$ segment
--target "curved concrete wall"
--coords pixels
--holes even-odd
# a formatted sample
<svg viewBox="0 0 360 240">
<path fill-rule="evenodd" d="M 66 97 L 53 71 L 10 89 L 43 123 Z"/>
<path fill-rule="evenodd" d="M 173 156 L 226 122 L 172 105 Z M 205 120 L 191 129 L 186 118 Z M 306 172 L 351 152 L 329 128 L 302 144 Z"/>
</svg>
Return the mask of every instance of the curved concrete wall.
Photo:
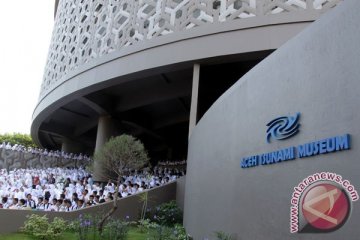
<svg viewBox="0 0 360 240">
<path fill-rule="evenodd" d="M 7 149 L 0 149 L 0 168 L 4 168 L 9 170 L 13 170 L 15 168 L 49 168 L 60 167 L 64 168 L 69 167 L 81 167 L 85 168 L 87 166 L 88 162 L 84 160 L 77 160 L 61 158 L 45 156 L 38 154 L 27 153 L 15 151 Z"/>
<path fill-rule="evenodd" d="M 59 217 L 70 221 L 78 218 L 80 214 L 85 215 L 87 214 L 92 215 L 98 215 L 108 211 L 112 208 L 112 203 L 104 203 L 104 204 L 70 212 L 49 212 L 25 210 L 18 210 L 0 209 L 0 230 L 1 234 L 17 232 L 23 225 L 27 215 L 33 214 L 44 215 L 46 214 L 49 219 L 53 219 L 55 217 Z M 128 215 L 129 217 L 129 221 L 135 221 L 139 218 L 142 207 L 139 194 L 118 200 L 118 208 L 113 215 L 113 217 L 125 220 Z M 149 190 L 148 191 L 148 208 L 153 208 L 163 203 L 171 201 L 176 199 L 176 182 L 173 182 L 166 185 Z"/>
<path fill-rule="evenodd" d="M 137 1 L 127 0 L 121 1 L 103 0 L 87 2 L 78 0 L 74 1 L 62 0 L 58 6 L 54 30 L 38 104 L 34 110 L 31 134 L 35 142 L 39 143 L 37 132 L 41 124 L 53 111 L 76 98 L 100 89 L 149 75 L 146 71 L 181 63 L 196 61 L 202 59 L 220 56 L 265 50 L 275 49 L 300 31 L 310 22 L 318 18 L 321 13 L 336 5 L 340 0 L 317 1 L 313 0 L 276 1 L 262 0 L 236 1 L 229 0 L 220 1 L 216 0 L 199 2 L 194 0 L 168 1 Z M 114 81 L 118 76 L 123 78 Z"/>
<path fill-rule="evenodd" d="M 353 202 L 353 208 L 349 219 L 339 230 L 325 234 L 291 234 L 289 229 L 290 221 L 290 200 L 295 187 L 306 177 L 317 172 L 336 172 L 349 181 L 360 191 L 359 164 L 360 146 L 359 109 L 360 95 L 359 40 L 360 2 L 356 0 L 347 0 L 315 22 L 264 60 L 244 76 L 213 105 L 197 125 L 190 137 L 187 169 L 184 224 L 189 233 L 197 239 L 214 239 L 213 232 L 221 230 L 231 234 L 242 240 L 285 239 L 359 239 L 360 202 Z M 275 164 L 243 169 L 240 165 L 242 158 L 327 138 L 347 133 L 351 134 L 351 150 L 332 153 Z M 300 131 L 297 135 L 283 141 L 266 142 L 266 124 L 273 119 L 285 115 L 291 115 L 301 111 Z"/>
</svg>

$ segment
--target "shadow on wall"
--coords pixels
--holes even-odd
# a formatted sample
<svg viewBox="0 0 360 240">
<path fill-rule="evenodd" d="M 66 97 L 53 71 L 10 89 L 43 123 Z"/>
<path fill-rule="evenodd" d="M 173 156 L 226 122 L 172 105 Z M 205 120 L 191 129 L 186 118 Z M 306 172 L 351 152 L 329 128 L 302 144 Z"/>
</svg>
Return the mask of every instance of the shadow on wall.
<svg viewBox="0 0 360 240">
<path fill-rule="evenodd" d="M 36 214 L 41 215 L 47 215 L 51 221 L 55 217 L 60 217 L 66 220 L 72 220 L 78 218 L 80 214 L 85 215 L 87 214 L 92 215 L 98 215 L 109 211 L 112 207 L 114 203 L 110 202 L 99 205 L 78 210 L 70 212 L 49 212 L 29 210 L 18 210 L 0 209 L 0 233 L 5 234 L 19 231 L 20 227 L 22 227 L 27 215 Z M 124 198 L 118 200 L 118 208 L 113 215 L 113 217 L 124 219 L 128 217 L 130 221 L 139 219 L 142 207 L 142 203 L 140 198 L 141 194 L 134 195 Z M 162 186 L 148 190 L 148 208 L 153 208 L 163 203 L 176 199 L 176 181 Z"/>
<path fill-rule="evenodd" d="M 69 167 L 81 167 L 85 168 L 88 162 L 84 160 L 77 160 L 62 158 L 51 156 L 51 157 L 38 154 L 34 154 L 25 152 L 15 151 L 8 149 L 0 149 L 0 169 L 4 168 L 8 170 L 12 170 L 15 168 L 49 168 L 60 167 L 64 168 Z"/>
</svg>

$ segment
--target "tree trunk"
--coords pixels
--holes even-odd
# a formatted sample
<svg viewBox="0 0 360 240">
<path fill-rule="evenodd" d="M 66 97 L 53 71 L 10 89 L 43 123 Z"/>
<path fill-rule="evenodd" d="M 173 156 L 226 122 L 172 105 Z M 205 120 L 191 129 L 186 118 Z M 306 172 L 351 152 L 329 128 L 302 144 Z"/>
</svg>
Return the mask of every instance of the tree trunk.
<svg viewBox="0 0 360 240">
<path fill-rule="evenodd" d="M 141 220 L 145 220 L 146 210 L 147 210 L 148 198 L 148 192 L 144 192 L 143 199 L 142 198 L 143 202 L 143 203 L 141 215 Z"/>
<path fill-rule="evenodd" d="M 118 177 L 116 186 L 114 199 L 113 206 L 108 213 L 105 214 L 99 223 L 98 228 L 98 230 L 100 234 L 101 236 L 103 231 L 104 225 L 106 221 L 117 209 L 117 202 L 118 198 L 119 188 L 121 178 L 120 174 Z"/>
</svg>

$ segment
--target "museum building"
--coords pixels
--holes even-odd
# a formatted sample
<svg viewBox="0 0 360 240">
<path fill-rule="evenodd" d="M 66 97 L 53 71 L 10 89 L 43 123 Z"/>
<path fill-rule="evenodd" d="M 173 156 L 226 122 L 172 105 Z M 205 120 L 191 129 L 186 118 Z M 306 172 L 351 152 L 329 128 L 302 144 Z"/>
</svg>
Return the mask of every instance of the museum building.
<svg viewBox="0 0 360 240">
<path fill-rule="evenodd" d="M 125 133 L 133 135 L 143 141 L 153 161 L 188 159 L 185 193 L 184 226 L 195 239 L 214 239 L 214 231 L 224 231 L 239 239 L 319 239 L 319 235 L 306 228 L 306 234 L 289 232 L 291 200 L 294 189 L 303 179 L 313 174 L 325 172 L 336 173 L 349 180 L 354 187 L 360 186 L 357 159 L 360 115 L 356 111 L 360 99 L 359 37 L 360 2 L 355 0 L 111 0 L 61 0 L 56 2 L 55 23 L 38 104 L 34 110 L 31 134 L 35 142 L 43 147 L 67 151 L 92 153 L 103 145 L 110 137 Z M 336 228 L 327 228 L 326 239 L 356 239 L 360 232 L 357 225 L 360 215 L 356 200 L 350 199 L 346 215 Z M 304 224 L 308 220 L 307 215 L 298 214 L 299 228 L 305 229 Z"/>
</svg>

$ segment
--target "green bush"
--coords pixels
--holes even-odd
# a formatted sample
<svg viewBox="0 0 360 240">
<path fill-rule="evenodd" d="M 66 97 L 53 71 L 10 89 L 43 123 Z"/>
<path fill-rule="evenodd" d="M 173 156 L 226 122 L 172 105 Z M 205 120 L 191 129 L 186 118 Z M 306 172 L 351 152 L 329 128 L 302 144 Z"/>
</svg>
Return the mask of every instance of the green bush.
<svg viewBox="0 0 360 240">
<path fill-rule="evenodd" d="M 181 224 L 182 222 L 182 213 L 181 209 L 177 206 L 175 201 L 170 201 L 172 202 L 162 204 L 158 207 L 156 209 L 153 218 L 155 222 L 161 225 L 172 227 L 176 224 Z"/>
<path fill-rule="evenodd" d="M 155 229 L 158 225 L 157 223 L 149 221 L 151 220 L 149 219 L 142 219 L 138 221 L 138 227 L 140 232 L 142 233 L 149 232 L 150 229 Z"/>
<path fill-rule="evenodd" d="M 92 215 L 86 214 L 84 215 L 80 214 L 78 218 L 74 220 L 69 224 L 68 229 L 76 234 L 78 240 L 95 240 L 99 239 L 104 240 L 123 240 L 127 239 L 128 234 L 130 226 L 134 222 L 124 221 L 120 220 L 111 218 L 107 221 L 102 232 L 100 233 L 98 228 L 100 220 L 102 214 L 98 215 Z"/>
<path fill-rule="evenodd" d="M 149 232 L 150 234 L 150 236 L 149 236 L 151 240 L 188 240 L 192 239 L 186 234 L 185 228 L 182 225 L 178 224 L 177 223 L 174 227 L 170 227 L 161 225 L 157 225 L 155 228 L 155 230 Z"/>
<path fill-rule="evenodd" d="M 106 239 L 111 240 L 123 240 L 127 239 L 128 234 L 129 230 L 129 223 L 124 221 L 116 220 L 111 220 L 105 225 L 105 229 L 103 237 Z"/>
<path fill-rule="evenodd" d="M 173 233 L 174 235 L 174 239 L 177 240 L 190 240 L 190 238 L 187 234 L 185 228 L 180 224 L 175 224 Z"/>
<path fill-rule="evenodd" d="M 156 225 L 156 229 L 155 227 L 154 231 L 149 232 L 150 238 L 152 240 L 174 240 L 173 237 L 172 232 L 172 228 L 166 226 L 160 225 Z"/>
<path fill-rule="evenodd" d="M 48 231 L 55 234 L 56 235 L 60 235 L 65 231 L 67 230 L 67 226 L 66 221 L 61 218 L 57 217 L 55 217 L 52 222 L 49 226 Z"/>
<path fill-rule="evenodd" d="M 42 216 L 36 215 L 37 214 L 33 214 L 29 216 L 27 216 L 27 220 L 25 221 L 24 226 L 21 230 L 25 233 L 33 236 L 37 239 L 46 240 L 55 240 L 60 238 L 62 233 L 67 230 L 66 225 L 66 221 L 60 218 L 55 217 L 53 221 L 50 223 L 46 215 Z"/>
</svg>

